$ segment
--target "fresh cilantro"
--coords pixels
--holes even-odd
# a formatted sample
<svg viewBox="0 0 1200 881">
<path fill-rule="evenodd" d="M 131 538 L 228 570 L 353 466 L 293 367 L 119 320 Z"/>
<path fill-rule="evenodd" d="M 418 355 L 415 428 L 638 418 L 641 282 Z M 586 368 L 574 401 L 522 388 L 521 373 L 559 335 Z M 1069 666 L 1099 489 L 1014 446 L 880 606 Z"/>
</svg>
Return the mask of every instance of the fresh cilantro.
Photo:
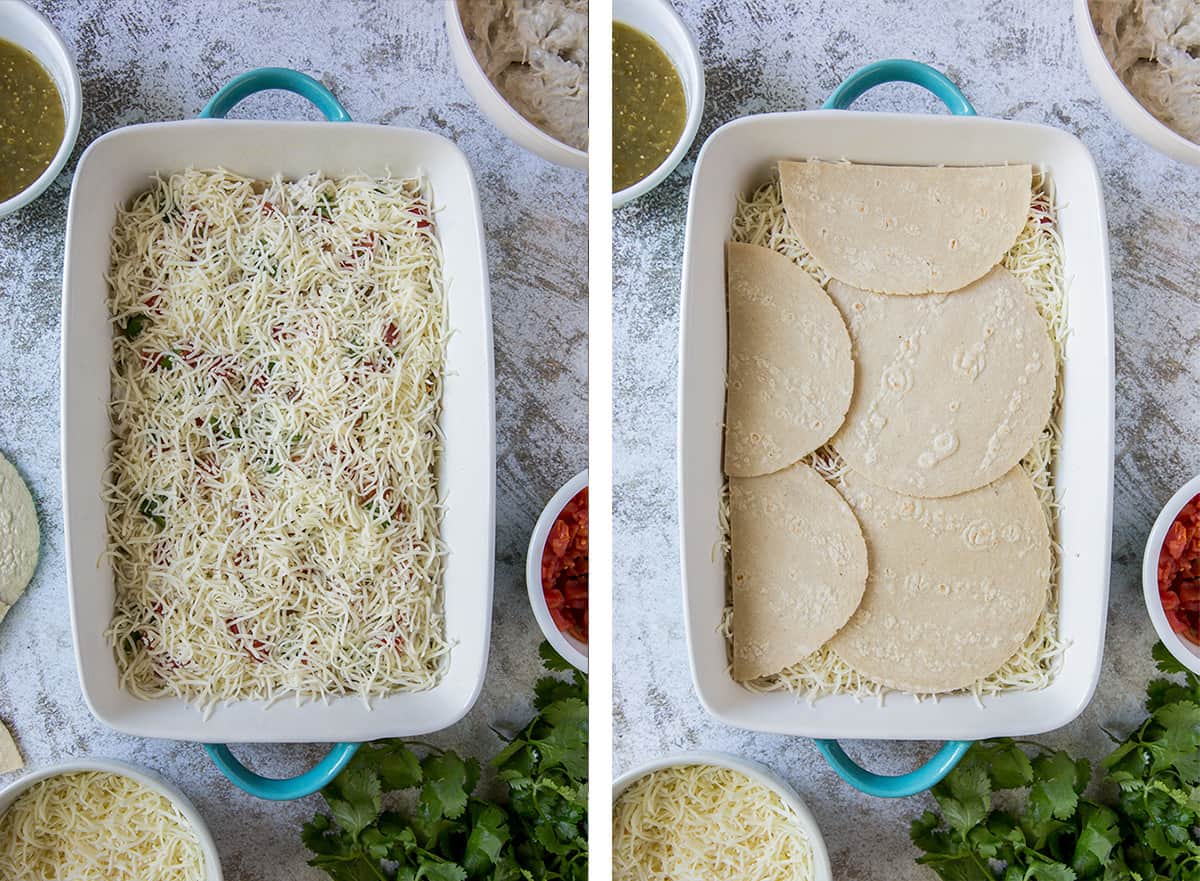
<svg viewBox="0 0 1200 881">
<path fill-rule="evenodd" d="M 165 496 L 157 496 L 154 498 L 145 497 L 141 501 L 138 508 L 140 514 L 155 523 L 156 531 L 162 532 L 166 526 L 166 518 L 158 512 L 158 505 L 166 501 Z"/>
<path fill-rule="evenodd" d="M 474 795 L 482 772 L 478 761 L 426 746 L 388 740 L 363 745 L 344 771 L 322 791 L 328 810 L 303 826 L 301 838 L 313 857 L 309 862 L 337 881 L 587 881 L 587 676 L 574 670 L 569 680 L 547 675 L 535 685 L 534 704 L 538 714 L 488 763 L 507 790 L 507 798 L 495 802 Z M 391 809 L 389 794 L 404 790 L 416 791 L 416 809 L 410 813 Z M 545 642 L 539 652 L 548 670 L 563 672 L 570 669 Z"/>
<path fill-rule="evenodd" d="M 122 332 L 126 339 L 131 341 L 137 338 L 149 321 L 149 316 L 142 313 L 136 313 L 131 315 L 122 328 Z"/>
<path fill-rule="evenodd" d="M 1100 792 L 1116 794 L 1103 802 L 1085 798 L 1093 774 L 1090 762 L 1033 744 L 999 738 L 974 744 L 957 768 L 931 791 L 940 811 L 927 811 L 911 823 L 910 838 L 922 853 L 917 861 L 948 881 L 1200 881 L 1200 680 L 1159 645 L 1153 651 L 1159 672 L 1184 679 L 1158 678 L 1147 684 L 1146 720 L 1104 758 Z"/>
</svg>

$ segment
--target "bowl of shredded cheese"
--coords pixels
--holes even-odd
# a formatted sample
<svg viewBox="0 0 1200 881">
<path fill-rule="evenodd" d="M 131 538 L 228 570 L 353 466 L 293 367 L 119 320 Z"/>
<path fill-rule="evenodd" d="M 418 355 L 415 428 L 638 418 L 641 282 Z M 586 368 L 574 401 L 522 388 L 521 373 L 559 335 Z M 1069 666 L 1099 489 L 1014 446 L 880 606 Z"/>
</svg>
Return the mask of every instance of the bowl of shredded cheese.
<svg viewBox="0 0 1200 881">
<path fill-rule="evenodd" d="M 762 881 L 831 881 L 833 875 L 827 851 L 813 816 L 800 796 L 774 772 L 758 763 L 720 752 L 693 751 L 669 755 L 631 770 L 617 778 L 613 786 L 613 839 L 612 876 L 615 881 L 695 881 L 714 878 L 753 878 Z"/>
<path fill-rule="evenodd" d="M 0 792 L 0 877 L 11 879 L 69 878 L 73 881 L 141 881 L 150 877 L 160 881 L 220 881 L 223 877 L 215 843 L 197 809 L 178 788 L 153 773 L 119 761 L 104 759 L 83 759 L 55 765 L 23 776 Z"/>
</svg>

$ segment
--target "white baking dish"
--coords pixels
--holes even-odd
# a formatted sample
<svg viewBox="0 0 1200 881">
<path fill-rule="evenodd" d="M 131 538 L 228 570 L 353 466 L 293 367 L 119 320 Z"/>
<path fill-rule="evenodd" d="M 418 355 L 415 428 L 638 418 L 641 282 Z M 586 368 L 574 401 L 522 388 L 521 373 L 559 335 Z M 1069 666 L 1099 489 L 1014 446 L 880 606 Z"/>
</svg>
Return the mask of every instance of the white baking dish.
<svg viewBox="0 0 1200 881">
<path fill-rule="evenodd" d="M 198 119 L 134 126 L 110 132 L 92 144 L 80 160 L 70 200 L 65 253 L 62 346 L 62 460 L 69 599 L 79 674 L 84 696 L 95 717 L 114 729 L 139 736 L 212 742 L 272 742 L 351 741 L 428 733 L 451 725 L 469 710 L 481 690 L 489 648 L 494 548 L 494 385 L 490 305 L 480 207 L 471 169 L 464 155 L 447 139 L 425 131 L 348 123 Z M 299 704 L 289 697 L 272 704 L 244 701 L 218 706 L 207 721 L 196 707 L 176 698 L 139 700 L 120 687 L 113 652 L 104 636 L 113 612 L 114 577 L 102 557 L 106 545 L 105 508 L 100 495 L 110 429 L 108 413 L 111 330 L 106 306 L 109 242 L 117 206 L 148 187 L 155 171 L 171 172 L 189 167 L 223 167 L 261 179 L 277 173 L 295 177 L 309 172 L 425 175 L 433 192 L 435 225 L 443 252 L 450 328 L 441 427 L 446 441 L 439 471 L 440 495 L 446 505 L 441 534 L 448 548 L 444 580 L 446 634 L 453 647 L 441 683 L 427 692 L 398 694 L 374 700 L 369 708 L 356 696 Z M 266 88 L 323 88 L 288 71 L 275 71 Z M 221 93 L 233 102 L 264 85 L 239 79 Z M 327 92 L 326 111 L 334 118 L 340 107 Z"/>
<path fill-rule="evenodd" d="M 1076 717 L 1090 700 L 1099 677 L 1106 615 L 1110 552 L 1113 436 L 1113 325 L 1105 218 L 1099 179 L 1091 155 L 1076 137 L 1045 126 L 969 116 L 932 116 L 823 110 L 751 116 L 718 128 L 703 147 L 694 172 L 688 213 L 682 284 L 678 441 L 681 554 L 686 629 L 694 684 L 702 704 L 714 717 L 740 728 L 821 738 L 956 739 L 1029 735 L 1060 727 Z M 1070 333 L 1066 346 L 1063 448 L 1054 468 L 1057 491 L 1063 505 L 1057 526 L 1062 550 L 1060 636 L 1068 645 L 1060 672 L 1044 691 L 983 698 L 959 695 L 920 702 L 900 693 L 882 702 L 839 696 L 820 698 L 812 704 L 787 693 L 754 694 L 735 683 L 727 673 L 724 637 L 717 631 L 726 599 L 724 563 L 718 548 L 726 352 L 726 315 L 723 255 L 738 194 L 748 194 L 770 178 L 777 160 L 807 158 L 888 164 L 975 165 L 1029 162 L 1046 171 L 1056 187 L 1065 257 Z M 893 78 L 876 70 L 849 99 L 866 87 Z M 973 112 L 954 89 L 962 103 L 958 112 Z"/>
</svg>

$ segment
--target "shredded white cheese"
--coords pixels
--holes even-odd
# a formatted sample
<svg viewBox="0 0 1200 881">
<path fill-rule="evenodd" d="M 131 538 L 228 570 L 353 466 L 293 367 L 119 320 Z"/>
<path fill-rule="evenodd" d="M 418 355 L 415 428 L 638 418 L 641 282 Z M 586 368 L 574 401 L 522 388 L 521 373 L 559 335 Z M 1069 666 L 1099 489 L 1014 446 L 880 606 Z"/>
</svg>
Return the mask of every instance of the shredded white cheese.
<svg viewBox="0 0 1200 881">
<path fill-rule="evenodd" d="M 814 874 L 812 847 L 795 811 L 775 792 L 736 770 L 706 765 L 688 765 L 659 770 L 640 778 L 619 796 L 613 809 L 613 853 L 612 876 L 615 881 L 715 881 L 719 879 L 752 879 L 756 881 L 808 881 Z"/>
<path fill-rule="evenodd" d="M 105 772 L 79 772 L 49 777 L 32 785 L 0 816 L 0 877 L 8 881 L 181 881 L 200 881 L 207 877 L 204 856 L 195 831 L 177 807 L 165 797 L 127 776 Z"/>
<path fill-rule="evenodd" d="M 357 694 L 363 698 L 435 685 L 445 656 L 436 466 L 441 447 L 438 424 L 447 333 L 438 247 L 422 180 L 357 176 L 260 182 L 224 171 L 189 171 L 163 179 L 120 211 L 113 237 L 109 303 L 114 333 L 110 417 L 114 436 L 104 490 L 117 599 L 109 634 L 124 686 L 142 699 L 174 694 L 210 709 L 216 701 Z"/>
<path fill-rule="evenodd" d="M 1031 204 L 1027 223 L 1001 264 L 1021 280 L 1047 324 L 1058 366 L 1058 379 L 1051 417 L 1042 434 L 1021 464 L 1033 482 L 1051 528 L 1053 566 L 1047 607 L 1018 653 L 994 673 L 975 682 L 967 692 L 977 697 L 1017 691 L 1037 691 L 1047 686 L 1059 669 L 1066 646 L 1058 637 L 1058 593 L 1060 548 L 1055 540 L 1058 504 L 1054 496 L 1052 468 L 1061 443 L 1062 367 L 1068 330 L 1061 239 L 1057 231 L 1053 181 L 1035 169 Z M 770 248 L 788 257 L 824 286 L 830 279 L 789 228 L 777 179 L 757 189 L 749 198 L 739 198 L 732 227 L 732 240 Z M 785 690 L 811 702 L 825 695 L 848 694 L 858 698 L 874 697 L 881 700 L 890 689 L 858 673 L 825 646 L 779 674 L 743 684 L 756 693 Z M 728 486 L 726 482 L 720 506 L 722 541 L 719 550 L 726 562 L 727 602 L 720 626 L 731 659 L 733 626 L 729 566 Z M 828 445 L 803 459 L 832 483 L 838 483 L 846 467 L 834 449 Z"/>
</svg>

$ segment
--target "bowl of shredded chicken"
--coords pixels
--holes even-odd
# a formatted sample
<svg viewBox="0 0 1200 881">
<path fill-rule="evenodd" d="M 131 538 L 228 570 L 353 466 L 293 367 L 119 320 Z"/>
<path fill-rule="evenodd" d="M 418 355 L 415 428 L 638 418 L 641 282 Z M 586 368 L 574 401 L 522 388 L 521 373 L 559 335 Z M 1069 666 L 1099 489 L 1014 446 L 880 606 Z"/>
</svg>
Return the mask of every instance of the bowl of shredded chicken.
<svg viewBox="0 0 1200 881">
<path fill-rule="evenodd" d="M 446 15 L 452 53 L 465 85 L 484 113 L 517 144 L 556 164 L 587 170 L 589 107 L 588 80 L 588 0 L 447 0 Z"/>
<path fill-rule="evenodd" d="M 1134 4 L 1124 0 L 1076 0 L 1076 26 L 1081 52 L 1091 80 L 1110 109 L 1130 132 L 1161 152 L 1187 163 L 1200 165 L 1200 6 L 1192 0 L 1143 0 Z"/>
</svg>

